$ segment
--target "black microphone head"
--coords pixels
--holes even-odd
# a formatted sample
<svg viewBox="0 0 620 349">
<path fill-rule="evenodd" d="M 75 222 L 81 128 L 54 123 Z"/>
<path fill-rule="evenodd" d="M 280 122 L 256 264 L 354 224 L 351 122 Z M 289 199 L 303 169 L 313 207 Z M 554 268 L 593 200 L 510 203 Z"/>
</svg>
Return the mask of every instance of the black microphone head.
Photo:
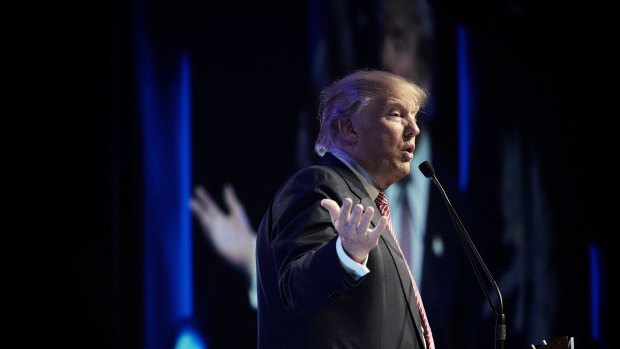
<svg viewBox="0 0 620 349">
<path fill-rule="evenodd" d="M 433 167 L 428 161 L 423 161 L 419 166 L 420 171 L 422 172 L 425 177 L 430 178 L 435 176 L 435 171 Z"/>
</svg>

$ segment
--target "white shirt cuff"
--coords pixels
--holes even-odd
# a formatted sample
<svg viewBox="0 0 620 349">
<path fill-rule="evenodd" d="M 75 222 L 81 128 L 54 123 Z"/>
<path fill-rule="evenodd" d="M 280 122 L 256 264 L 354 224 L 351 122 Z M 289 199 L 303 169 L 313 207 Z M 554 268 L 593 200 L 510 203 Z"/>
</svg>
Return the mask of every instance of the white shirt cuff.
<svg viewBox="0 0 620 349">
<path fill-rule="evenodd" d="M 337 238 L 336 246 L 337 254 L 342 265 L 346 271 L 350 274 L 356 279 L 358 279 L 369 273 L 370 271 L 366 266 L 368 259 L 367 255 L 365 259 L 361 264 L 355 261 L 347 255 L 342 246 L 342 242 L 340 237 Z"/>
<path fill-rule="evenodd" d="M 257 310 L 258 305 L 257 302 L 258 302 L 257 297 L 257 277 L 256 272 L 253 272 L 251 276 L 251 282 L 250 286 L 248 290 L 249 303 L 253 309 Z"/>
</svg>

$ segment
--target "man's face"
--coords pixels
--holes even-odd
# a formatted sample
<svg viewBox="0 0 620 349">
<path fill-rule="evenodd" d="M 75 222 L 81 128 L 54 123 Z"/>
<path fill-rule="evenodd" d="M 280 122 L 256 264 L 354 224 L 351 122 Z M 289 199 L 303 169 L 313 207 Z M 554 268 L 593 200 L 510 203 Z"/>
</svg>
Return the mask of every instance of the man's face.
<svg viewBox="0 0 620 349">
<path fill-rule="evenodd" d="M 415 146 L 415 138 L 420 132 L 415 117 L 418 110 L 413 102 L 413 98 L 408 90 L 398 90 L 386 101 L 378 101 L 368 106 L 358 115 L 352 119 L 353 127 L 357 135 L 357 141 L 353 145 L 353 156 L 375 180 L 382 190 L 409 174 Z"/>
</svg>

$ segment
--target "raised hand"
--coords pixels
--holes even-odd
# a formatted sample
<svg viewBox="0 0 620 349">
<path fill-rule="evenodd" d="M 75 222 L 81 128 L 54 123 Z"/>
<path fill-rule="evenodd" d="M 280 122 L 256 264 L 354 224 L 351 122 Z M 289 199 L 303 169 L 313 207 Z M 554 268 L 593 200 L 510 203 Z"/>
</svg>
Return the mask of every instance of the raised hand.
<svg viewBox="0 0 620 349">
<path fill-rule="evenodd" d="M 218 252 L 227 260 L 247 273 L 251 279 L 255 273 L 255 253 L 256 233 L 252 228 L 244 208 L 230 185 L 226 185 L 223 190 L 225 204 L 229 213 L 225 214 L 202 186 L 197 187 L 190 201 L 191 210 L 200 223 L 204 234 L 213 244 Z"/>
<path fill-rule="evenodd" d="M 381 233 L 387 225 L 387 218 L 382 217 L 374 228 L 370 230 L 370 223 L 374 214 L 374 208 L 369 206 L 365 208 L 359 204 L 353 206 L 351 198 L 346 198 L 340 208 L 334 200 L 328 199 L 323 199 L 320 205 L 329 211 L 331 219 L 342 241 L 342 245 L 345 251 L 351 258 L 359 263 L 363 262 L 373 248 L 377 246 L 379 237 Z"/>
</svg>

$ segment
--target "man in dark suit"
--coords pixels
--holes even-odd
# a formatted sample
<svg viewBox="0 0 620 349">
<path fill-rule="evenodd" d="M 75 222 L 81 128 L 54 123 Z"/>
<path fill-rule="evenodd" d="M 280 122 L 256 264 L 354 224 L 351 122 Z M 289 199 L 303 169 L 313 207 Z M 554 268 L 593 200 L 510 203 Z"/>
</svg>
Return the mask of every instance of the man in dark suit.
<svg viewBox="0 0 620 349">
<path fill-rule="evenodd" d="M 416 122 L 416 114 L 426 100 L 426 94 L 420 87 L 399 76 L 381 71 L 358 71 L 333 83 L 321 94 L 320 127 L 315 150 L 322 158 L 319 164 L 302 169 L 291 177 L 279 188 L 265 214 L 258 230 L 256 245 L 258 293 L 258 348 L 434 348 L 433 338 L 415 282 L 398 244 L 390 230 L 389 212 L 375 204 L 375 199 L 384 197 L 384 190 L 410 173 L 416 136 L 421 132 Z"/>
</svg>

